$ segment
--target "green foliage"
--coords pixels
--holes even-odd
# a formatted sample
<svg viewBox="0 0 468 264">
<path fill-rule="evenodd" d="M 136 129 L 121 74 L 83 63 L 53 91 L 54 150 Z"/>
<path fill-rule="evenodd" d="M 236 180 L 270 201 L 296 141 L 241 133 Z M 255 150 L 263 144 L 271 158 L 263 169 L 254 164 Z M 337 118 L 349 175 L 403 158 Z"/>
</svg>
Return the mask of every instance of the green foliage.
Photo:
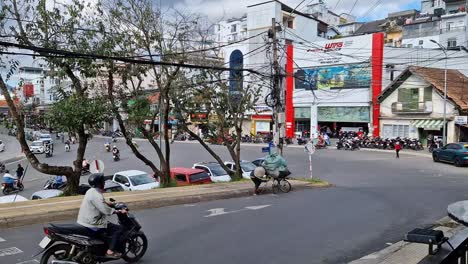
<svg viewBox="0 0 468 264">
<path fill-rule="evenodd" d="M 149 100 L 145 97 L 141 97 L 127 101 L 126 105 L 125 105 L 128 115 L 128 120 L 133 124 L 139 125 L 144 123 L 144 120 L 150 118 L 152 114 L 150 110 L 150 106 L 151 104 Z"/>
<path fill-rule="evenodd" d="M 76 95 L 71 96 L 63 99 L 54 104 L 48 111 L 46 118 L 50 121 L 52 126 L 56 128 L 70 129 L 70 130 L 74 131 L 84 125 L 90 128 L 93 128 L 100 123 L 108 120 L 111 116 L 110 107 L 106 100 L 99 98 L 84 98 Z"/>
</svg>

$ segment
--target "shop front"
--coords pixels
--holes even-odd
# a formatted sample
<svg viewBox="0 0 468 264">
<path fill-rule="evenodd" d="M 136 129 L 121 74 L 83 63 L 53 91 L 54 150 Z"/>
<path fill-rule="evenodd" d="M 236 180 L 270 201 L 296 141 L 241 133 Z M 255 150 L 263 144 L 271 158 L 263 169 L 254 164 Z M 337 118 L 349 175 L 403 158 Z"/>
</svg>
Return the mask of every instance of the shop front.
<svg viewBox="0 0 468 264">
<path fill-rule="evenodd" d="M 341 106 L 318 106 L 317 111 L 318 131 L 322 133 L 328 133 L 328 134 L 336 137 L 340 131 L 343 132 L 353 131 L 354 132 L 361 130 L 366 133 L 370 132 L 369 131 L 370 113 L 370 108 L 367 106 L 359 106 L 355 107 Z"/>
<path fill-rule="evenodd" d="M 254 135 L 260 134 L 265 135 L 272 133 L 273 129 L 273 124 L 272 115 L 252 115 L 251 118 L 251 134 Z"/>
</svg>

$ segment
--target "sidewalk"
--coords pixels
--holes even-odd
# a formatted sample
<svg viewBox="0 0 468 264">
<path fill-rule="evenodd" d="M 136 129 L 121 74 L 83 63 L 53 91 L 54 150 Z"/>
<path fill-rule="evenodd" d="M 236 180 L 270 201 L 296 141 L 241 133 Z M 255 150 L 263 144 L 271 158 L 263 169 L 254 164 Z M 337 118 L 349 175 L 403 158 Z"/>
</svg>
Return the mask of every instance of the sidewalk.
<svg viewBox="0 0 468 264">
<path fill-rule="evenodd" d="M 381 250 L 368 255 L 347 264 L 416 264 L 420 263 L 424 260 L 429 260 L 432 256 L 428 256 L 428 244 L 411 243 L 403 241 L 399 241 Z M 458 244 L 453 241 L 460 240 L 460 236 L 466 237 L 466 232 L 468 229 L 455 222 L 448 217 L 444 217 L 438 221 L 432 229 L 441 230 L 443 231 L 445 236 L 451 238 L 449 239 L 455 248 Z M 433 263 L 440 263 L 438 262 L 430 262 Z M 438 253 L 442 254 L 443 252 Z"/>
<path fill-rule="evenodd" d="M 5 150 L 4 152 L 0 152 L 0 161 L 4 163 L 8 163 L 16 161 L 21 159 L 25 157 L 21 150 L 21 147 L 19 143 L 16 138 L 3 133 L 5 131 L 1 130 L 0 139 L 1 140 L 2 140 L 5 145 Z"/>
<path fill-rule="evenodd" d="M 127 203 L 132 210 L 154 208 L 205 201 L 232 198 L 252 195 L 253 183 L 249 181 L 241 181 L 242 182 L 208 184 L 184 187 L 164 188 L 145 191 L 126 192 L 110 193 L 104 194 L 107 199 L 111 197 L 118 201 Z M 61 197 L 43 200 L 38 200 L 21 202 L 4 204 L 0 204 L 0 228 L 9 228 L 13 227 L 75 218 L 77 214 L 82 200 L 82 196 L 75 196 L 71 197 Z M 325 183 L 313 184 L 303 181 L 290 180 L 293 187 L 293 191 L 308 188 L 318 188 L 329 187 L 332 185 Z"/>
</svg>

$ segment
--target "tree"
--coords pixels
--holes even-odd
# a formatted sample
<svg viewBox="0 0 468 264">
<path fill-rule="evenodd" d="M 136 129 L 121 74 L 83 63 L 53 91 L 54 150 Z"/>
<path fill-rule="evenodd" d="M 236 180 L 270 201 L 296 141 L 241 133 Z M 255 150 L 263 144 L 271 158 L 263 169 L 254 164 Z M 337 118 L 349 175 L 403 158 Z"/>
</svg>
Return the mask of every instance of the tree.
<svg viewBox="0 0 468 264">
<path fill-rule="evenodd" d="M 260 97 L 261 86 L 257 85 L 248 85 L 244 87 L 241 82 L 231 79 L 232 85 L 224 78 L 227 74 L 217 71 L 203 71 L 202 73 L 195 76 L 178 89 L 173 91 L 172 97 L 179 121 L 180 129 L 188 133 L 200 143 L 227 172 L 234 181 L 242 178 L 242 170 L 240 164 L 241 158 L 240 146 L 242 134 L 242 129 L 245 119 L 246 113 L 255 111 L 255 106 Z M 235 163 L 235 171 L 231 171 L 200 135 L 192 131 L 189 126 L 191 123 L 191 115 L 201 111 L 206 112 L 209 116 L 205 119 L 207 130 L 207 139 L 212 142 L 225 145 L 232 159 Z"/>
<path fill-rule="evenodd" d="M 113 82 L 108 85 L 108 96 L 113 106 L 113 110 L 126 141 L 136 156 L 152 169 L 155 174 L 159 176 L 163 185 L 167 185 L 170 181 L 170 156 L 171 152 L 169 132 L 170 128 L 169 122 L 171 114 L 171 90 L 176 89 L 176 80 L 186 73 L 178 66 L 160 66 L 150 65 L 147 72 L 137 70 L 132 72 L 133 68 L 120 72 L 123 81 L 118 84 Z M 113 26 L 119 34 L 126 36 L 124 44 L 120 48 L 128 52 L 127 56 L 139 56 L 152 61 L 173 62 L 181 64 L 188 62 L 190 59 L 187 52 L 192 46 L 190 41 L 198 25 L 198 17 L 184 14 L 175 10 L 169 10 L 165 15 L 156 7 L 151 0 L 108 0 L 109 16 Z M 161 164 L 159 169 L 150 160 L 143 156 L 133 144 L 127 125 L 132 125 L 140 130 L 153 147 L 157 154 Z M 159 111 L 149 112 L 148 101 L 144 98 L 145 92 L 141 84 L 141 76 L 146 74 L 154 78 L 159 96 L 157 105 Z M 164 138 L 164 146 L 160 146 L 155 140 L 154 124 L 157 118 L 163 134 L 159 136 Z M 146 118 L 151 120 L 150 130 L 145 130 L 143 122 Z M 129 113 L 129 122 L 125 124 L 120 111 Z M 131 99 L 138 102 L 135 106 L 129 107 L 127 103 Z"/>
<path fill-rule="evenodd" d="M 48 6 L 46 0 L 29 1 L 5 0 L 2 7 L 5 14 L 14 19 L 14 23 L 7 29 L 3 28 L 7 36 L 21 44 L 42 47 L 51 50 L 59 49 L 87 53 L 107 54 L 113 48 L 102 34 L 103 23 L 100 17 L 102 11 L 99 1 L 92 6 L 88 1 L 74 0 L 69 4 L 64 4 Z M 17 138 L 25 155 L 34 168 L 43 173 L 53 175 L 63 175 L 67 177 L 68 182 L 66 194 L 77 194 L 82 168 L 82 164 L 88 140 L 85 129 L 93 126 L 107 116 L 101 114 L 106 111 L 99 103 L 99 99 L 91 99 L 90 90 L 93 86 L 87 81 L 96 75 L 99 66 L 94 61 L 87 58 L 79 58 L 68 56 L 56 56 L 44 49 L 36 54 L 44 59 L 57 78 L 68 79 L 71 83 L 71 89 L 68 93 L 62 91 L 63 98 L 51 109 L 54 114 L 51 118 L 55 125 L 70 128 L 77 134 L 79 142 L 76 156 L 73 167 L 67 166 L 53 166 L 40 162 L 34 154 L 30 151 L 25 138 L 23 117 L 15 105 L 7 90 L 4 82 L 0 75 L 0 88 L 4 94 L 11 113 L 18 129 Z M 99 30 L 85 30 L 97 25 Z M 72 111 L 72 108 L 79 109 L 80 112 Z"/>
</svg>

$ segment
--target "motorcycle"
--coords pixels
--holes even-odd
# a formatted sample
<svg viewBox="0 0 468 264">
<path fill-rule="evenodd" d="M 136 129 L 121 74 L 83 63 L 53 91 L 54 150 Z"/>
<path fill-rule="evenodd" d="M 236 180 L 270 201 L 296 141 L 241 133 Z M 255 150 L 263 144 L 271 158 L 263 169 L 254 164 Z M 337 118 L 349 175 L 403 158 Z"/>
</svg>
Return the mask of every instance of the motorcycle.
<svg viewBox="0 0 468 264">
<path fill-rule="evenodd" d="M 43 228 L 45 235 L 39 245 L 42 249 L 37 255 L 42 254 L 40 264 L 44 264 L 48 263 L 59 264 L 63 263 L 70 264 L 94 264 L 116 260 L 115 259 L 106 257 L 106 252 L 109 247 L 110 237 L 107 233 L 104 238 L 95 238 L 89 229 L 78 224 L 50 224 Z M 148 242 L 140 224 L 134 215 L 128 213 L 128 208 L 126 204 L 122 203 L 116 203 L 113 207 L 117 210 L 127 210 L 127 214 L 121 213 L 117 213 L 119 224 L 123 227 L 124 231 L 117 249 L 118 252 L 122 252 L 122 259 L 127 262 L 132 263 L 136 262 L 144 256 L 148 247 Z M 110 199 L 112 203 L 115 200 Z"/>
<path fill-rule="evenodd" d="M 0 163 L 0 173 L 4 173 L 6 169 L 6 167 L 4 163 Z"/>
<path fill-rule="evenodd" d="M 115 143 L 117 142 L 117 138 L 116 137 L 112 137 L 112 142 Z"/>
<path fill-rule="evenodd" d="M 65 150 L 66 152 L 70 152 L 70 145 L 66 144 L 65 145 Z"/>
<path fill-rule="evenodd" d="M 2 183 L 2 191 L 4 195 L 7 195 L 13 193 L 14 193 L 25 190 L 24 189 L 24 186 L 22 182 L 20 181 L 18 181 L 17 185 L 15 188 L 14 184 L 8 183 Z"/>
<path fill-rule="evenodd" d="M 106 151 L 109 152 L 110 152 L 111 149 L 110 144 L 106 143 L 105 146 Z"/>
<path fill-rule="evenodd" d="M 113 160 L 115 161 L 119 161 L 120 159 L 120 155 L 117 153 L 113 153 Z"/>
<path fill-rule="evenodd" d="M 44 185 L 44 190 L 49 189 L 54 189 L 61 190 L 65 188 L 66 186 L 66 182 L 62 182 L 61 184 L 57 184 L 55 181 L 54 177 L 51 177 L 49 180 L 48 179 Z"/>
</svg>

